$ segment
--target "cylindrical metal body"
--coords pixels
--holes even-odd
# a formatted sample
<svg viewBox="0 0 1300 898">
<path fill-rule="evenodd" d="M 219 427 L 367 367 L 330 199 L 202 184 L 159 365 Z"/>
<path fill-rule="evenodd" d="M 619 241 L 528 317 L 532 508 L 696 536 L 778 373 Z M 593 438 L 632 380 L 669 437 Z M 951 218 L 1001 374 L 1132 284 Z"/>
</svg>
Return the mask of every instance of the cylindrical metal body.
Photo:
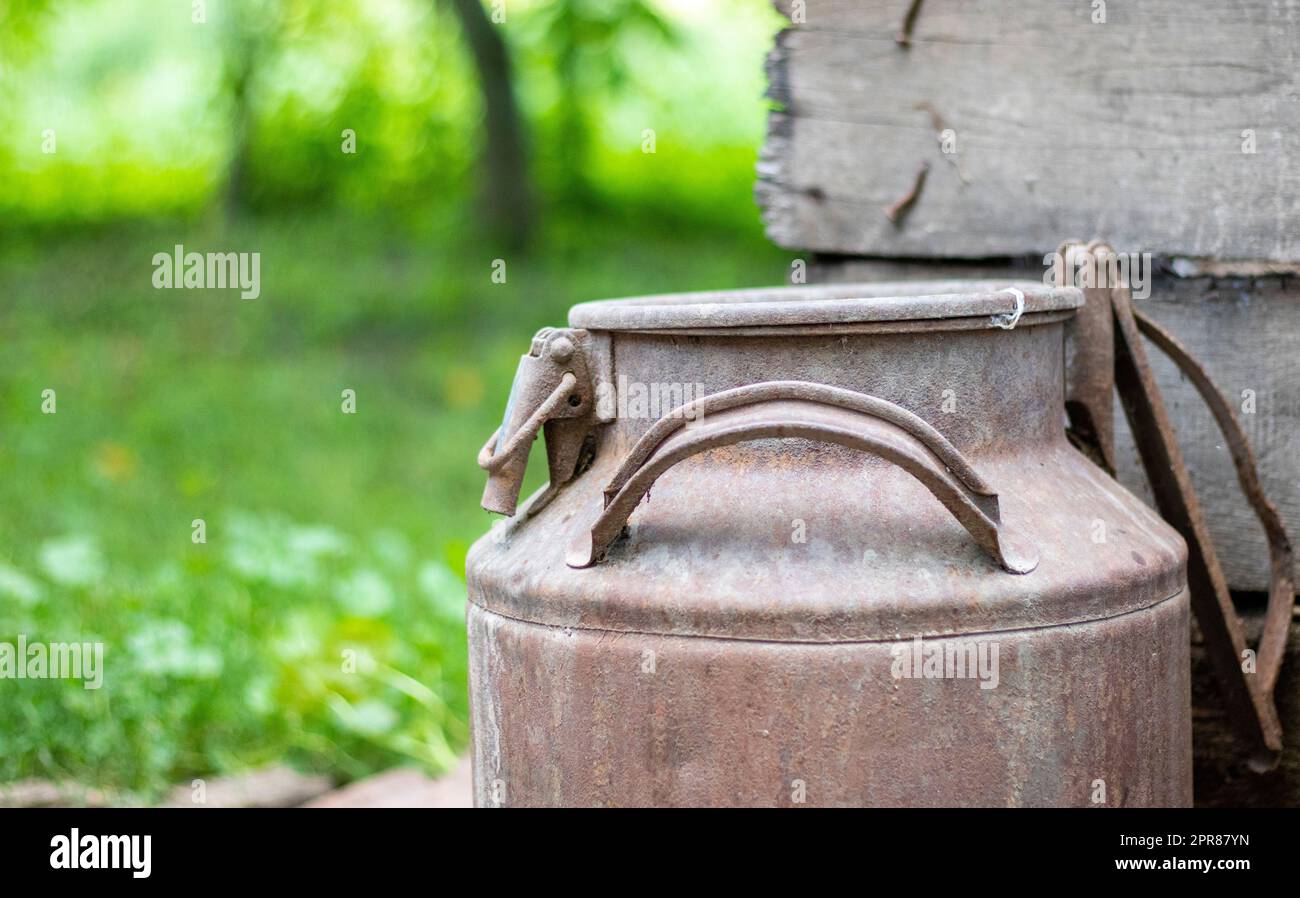
<svg viewBox="0 0 1300 898">
<path fill-rule="evenodd" d="M 615 419 L 595 428 L 594 459 L 538 511 L 527 507 L 473 546 L 468 563 L 474 782 L 479 805 L 1188 805 L 1191 801 L 1188 611 L 1183 540 L 1154 513 L 1067 444 L 1063 426 L 1063 326 L 1082 299 L 1077 290 L 1016 284 L 1026 301 L 1014 329 L 1003 329 L 1016 289 L 955 282 L 794 289 L 659 298 L 575 307 L 570 320 L 602 349 L 594 367 L 614 398 Z M 797 402 L 772 402 L 763 437 L 677 453 L 601 560 L 584 567 L 570 566 L 631 452 L 673 404 L 772 380 L 824 385 L 883 400 L 930 424 L 998 495 L 973 498 L 996 524 L 1007 552 L 1002 565 L 935 487 L 887 452 L 866 451 Z M 1024 543 L 1038 562 L 1029 573 L 1012 573 L 1014 549 Z"/>
</svg>

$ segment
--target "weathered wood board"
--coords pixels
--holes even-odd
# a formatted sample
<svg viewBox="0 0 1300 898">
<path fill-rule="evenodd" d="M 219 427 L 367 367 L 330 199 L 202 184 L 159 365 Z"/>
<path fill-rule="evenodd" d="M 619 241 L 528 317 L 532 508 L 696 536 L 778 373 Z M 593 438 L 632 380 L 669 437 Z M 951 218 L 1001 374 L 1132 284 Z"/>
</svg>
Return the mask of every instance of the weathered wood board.
<svg viewBox="0 0 1300 898">
<path fill-rule="evenodd" d="M 851 255 L 974 258 L 1040 255 L 1068 237 L 1102 236 L 1119 252 L 1300 263 L 1300 4 L 1278 0 L 1226 4 L 1209 0 L 1110 0 L 1099 24 L 1091 1 L 929 0 L 918 8 L 909 48 L 895 41 L 912 0 L 777 0 L 777 8 L 797 22 L 781 34 L 769 59 L 770 95 L 782 109 L 772 113 L 756 191 L 771 239 L 785 248 Z M 923 189 L 898 225 L 883 210 L 908 192 L 922 163 L 930 166 Z M 956 153 L 944 153 L 937 135 L 951 128 Z"/>
<path fill-rule="evenodd" d="M 1162 274 L 1153 284 L 1151 296 L 1137 305 L 1195 351 L 1219 386 L 1234 404 L 1256 454 L 1265 491 L 1283 515 L 1294 543 L 1300 544 L 1300 278 L 1285 276 L 1250 278 L 1176 277 Z M 1192 385 L 1152 346 L 1148 352 L 1194 483 L 1206 512 L 1210 531 L 1230 585 L 1238 591 L 1262 591 L 1268 588 L 1269 557 L 1263 531 L 1240 491 L 1230 455 L 1210 415 Z M 899 262 L 819 259 L 809 267 L 810 280 L 843 282 L 958 277 L 1041 277 L 1043 268 L 1030 258 L 1018 264 Z M 1152 501 L 1123 413 L 1116 407 L 1119 479 L 1148 503 Z"/>
</svg>

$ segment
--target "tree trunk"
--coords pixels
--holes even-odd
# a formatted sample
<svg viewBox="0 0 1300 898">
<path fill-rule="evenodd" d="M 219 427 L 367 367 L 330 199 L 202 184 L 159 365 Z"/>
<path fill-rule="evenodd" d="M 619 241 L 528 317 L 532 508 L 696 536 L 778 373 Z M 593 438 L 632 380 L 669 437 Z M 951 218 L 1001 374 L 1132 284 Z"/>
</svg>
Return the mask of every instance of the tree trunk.
<svg viewBox="0 0 1300 898">
<path fill-rule="evenodd" d="M 522 124 L 513 92 L 511 65 L 504 42 L 479 0 L 451 0 L 451 4 L 460 20 L 464 36 L 477 68 L 484 105 L 484 145 L 481 153 L 483 185 L 483 209 L 486 221 L 494 233 L 513 247 L 521 246 L 529 235 L 533 213 Z"/>
<path fill-rule="evenodd" d="M 246 210 L 247 173 L 249 165 L 251 134 L 253 124 L 248 95 L 249 72 L 245 67 L 233 77 L 231 87 L 232 107 L 232 151 L 227 173 L 222 205 L 225 223 L 230 224 Z"/>
</svg>

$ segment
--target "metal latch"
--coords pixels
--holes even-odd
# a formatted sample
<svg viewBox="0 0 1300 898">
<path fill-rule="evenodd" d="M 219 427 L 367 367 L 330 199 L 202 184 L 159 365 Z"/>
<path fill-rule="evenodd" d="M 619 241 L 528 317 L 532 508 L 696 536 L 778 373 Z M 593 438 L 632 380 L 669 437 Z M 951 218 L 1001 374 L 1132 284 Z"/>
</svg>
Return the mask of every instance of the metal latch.
<svg viewBox="0 0 1300 898">
<path fill-rule="evenodd" d="M 544 428 L 550 478 L 549 493 L 570 481 L 589 460 L 594 448 L 594 428 L 597 422 L 595 394 L 587 349 L 592 336 L 584 330 L 546 327 L 536 333 L 528 354 L 521 357 L 500 427 L 491 436 L 478 455 L 478 465 L 490 473 L 481 504 L 488 511 L 510 516 L 515 513 L 532 443 Z"/>
</svg>

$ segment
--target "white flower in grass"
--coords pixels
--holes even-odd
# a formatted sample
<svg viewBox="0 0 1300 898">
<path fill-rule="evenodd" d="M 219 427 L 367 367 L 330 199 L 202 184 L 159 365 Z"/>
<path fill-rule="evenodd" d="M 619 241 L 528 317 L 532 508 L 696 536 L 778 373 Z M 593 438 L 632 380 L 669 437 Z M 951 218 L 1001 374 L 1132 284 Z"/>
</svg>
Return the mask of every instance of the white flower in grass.
<svg viewBox="0 0 1300 898">
<path fill-rule="evenodd" d="M 70 536 L 44 542 L 39 551 L 39 562 L 46 574 L 57 583 L 67 586 L 88 586 L 102 579 L 105 572 L 103 559 L 93 538 L 86 536 Z"/>
<path fill-rule="evenodd" d="M 406 538 L 399 532 L 392 530 L 380 530 L 373 535 L 371 542 L 376 554 L 383 563 L 394 568 L 406 568 L 410 563 L 412 554 L 410 544 Z"/>
<path fill-rule="evenodd" d="M 438 612 L 450 618 L 462 620 L 465 614 L 466 594 L 465 584 L 443 563 L 429 560 L 420 567 L 418 575 L 419 588 L 432 603 Z"/>
<path fill-rule="evenodd" d="M 287 525 L 277 517 L 235 512 L 230 515 L 225 556 L 227 563 L 242 579 L 252 582 L 264 582 L 285 588 L 306 587 L 317 583 L 320 573 L 318 559 L 323 556 L 342 552 L 347 542 L 341 535 L 327 527 L 300 527 Z"/>
<path fill-rule="evenodd" d="M 291 553 L 315 558 L 321 556 L 340 554 L 347 548 L 347 539 L 337 531 L 327 526 L 318 525 L 316 526 L 292 526 L 289 530 L 287 546 Z"/>
<path fill-rule="evenodd" d="M 146 622 L 128 637 L 128 646 L 138 670 L 147 674 L 204 679 L 214 678 L 220 674 L 224 662 L 218 651 L 210 647 L 193 645 L 191 630 L 180 620 L 165 619 Z"/>
<path fill-rule="evenodd" d="M 372 737 L 381 736 L 392 731 L 399 722 L 399 715 L 395 710 L 378 700 L 368 699 L 352 704 L 335 697 L 331 703 L 334 711 L 345 728 L 359 734 Z"/>
<path fill-rule="evenodd" d="M 0 596 L 11 598 L 23 605 L 32 605 L 40 601 L 42 597 L 41 585 L 16 568 L 0 563 Z"/>
<path fill-rule="evenodd" d="M 378 571 L 366 568 L 357 570 L 336 588 L 336 598 L 349 612 L 361 617 L 377 617 L 388 611 L 394 603 L 394 593 L 390 584 Z"/>
<path fill-rule="evenodd" d="M 246 707 L 252 712 L 261 716 L 267 716 L 274 712 L 276 706 L 274 694 L 274 684 L 267 676 L 260 676 L 251 681 L 245 691 L 244 698 Z"/>
<path fill-rule="evenodd" d="M 287 664 L 303 663 L 320 652 L 325 639 L 324 631 L 325 623 L 314 615 L 303 611 L 294 611 L 285 616 L 283 624 L 273 635 L 268 644 L 272 652 L 278 659 Z"/>
</svg>

